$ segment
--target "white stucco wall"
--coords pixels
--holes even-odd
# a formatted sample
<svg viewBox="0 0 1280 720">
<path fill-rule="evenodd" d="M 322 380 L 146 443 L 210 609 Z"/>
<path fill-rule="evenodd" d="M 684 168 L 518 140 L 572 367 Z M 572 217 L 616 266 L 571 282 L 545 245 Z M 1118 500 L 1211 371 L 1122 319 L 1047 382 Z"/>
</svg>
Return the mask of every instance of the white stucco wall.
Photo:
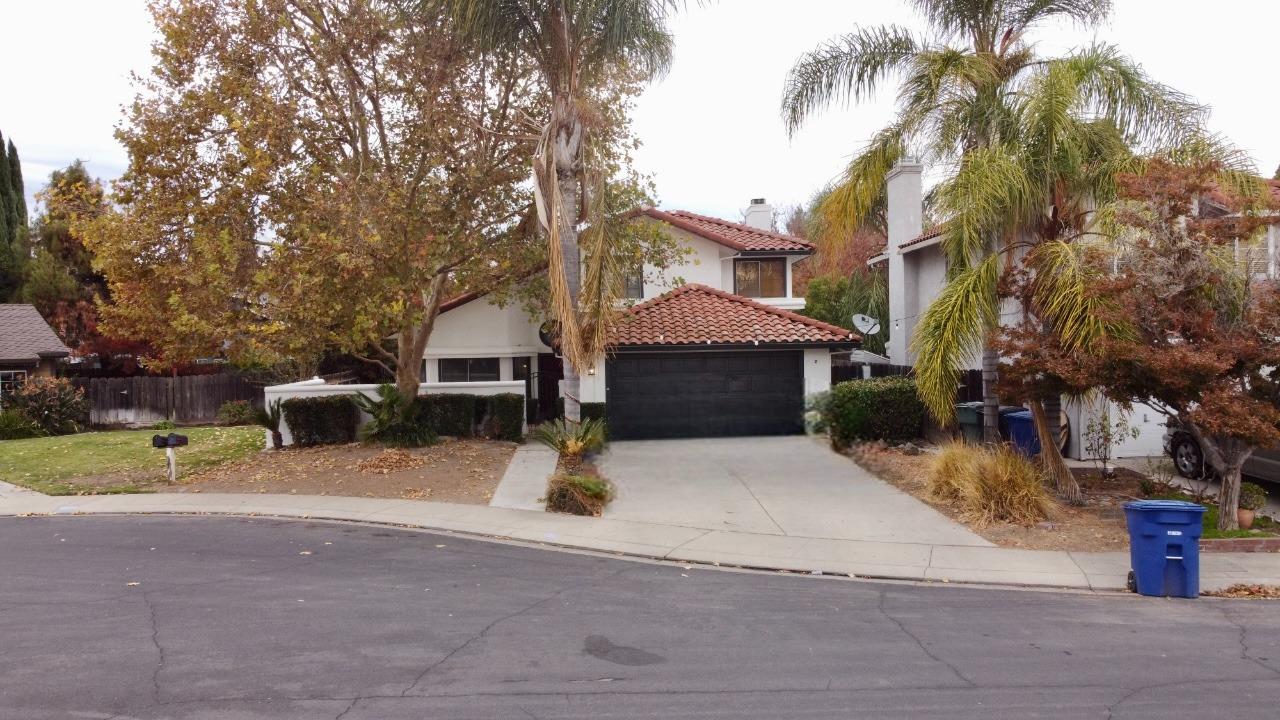
<svg viewBox="0 0 1280 720">
<path fill-rule="evenodd" d="M 810 348 L 804 350 L 802 354 L 804 385 L 804 392 L 807 397 L 814 394 L 829 391 L 831 384 L 831 354 L 828 348 Z"/>
<path fill-rule="evenodd" d="M 682 262 L 664 270 L 646 263 L 645 269 L 644 299 L 648 300 L 675 288 L 679 279 L 689 283 L 696 283 L 719 289 L 725 289 L 726 279 L 731 292 L 732 286 L 732 261 L 733 251 L 709 240 L 661 222 L 667 232 L 690 249 L 690 253 L 684 256 Z"/>
<path fill-rule="evenodd" d="M 510 303 L 501 308 L 483 297 L 439 315 L 424 354 L 425 358 L 460 357 L 510 357 L 516 355 L 530 355 L 551 351 L 538 338 L 539 322 L 529 316 L 518 303 Z M 429 373 L 435 373 L 434 363 L 427 363 Z M 434 376 L 428 374 L 427 381 L 434 381 Z"/>
<path fill-rule="evenodd" d="M 1069 418 L 1071 439 L 1068 457 L 1080 460 L 1091 460 L 1093 456 L 1085 451 L 1085 432 L 1089 422 L 1108 411 L 1112 426 L 1123 416 L 1133 429 L 1139 430 L 1137 438 L 1129 436 L 1119 440 L 1112 450 L 1112 458 L 1124 458 L 1158 456 L 1163 455 L 1163 437 L 1165 430 L 1165 416 L 1145 404 L 1136 404 L 1127 415 L 1117 406 L 1096 395 L 1064 404 L 1063 411 Z"/>
</svg>

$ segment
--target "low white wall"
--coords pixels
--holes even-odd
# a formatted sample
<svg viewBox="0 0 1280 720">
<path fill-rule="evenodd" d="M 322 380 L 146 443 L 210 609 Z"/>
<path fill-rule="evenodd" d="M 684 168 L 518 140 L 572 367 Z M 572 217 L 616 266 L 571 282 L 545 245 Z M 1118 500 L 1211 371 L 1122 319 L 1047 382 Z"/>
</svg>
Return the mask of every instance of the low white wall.
<svg viewBox="0 0 1280 720">
<path fill-rule="evenodd" d="M 359 393 L 376 399 L 378 384 L 326 384 L 321 378 L 314 379 L 264 388 L 264 400 L 268 405 L 278 399 L 282 401 L 294 398 L 321 397 L 339 395 L 353 395 Z M 441 394 L 468 394 L 486 396 L 510 393 L 525 397 L 525 383 L 521 381 L 495 381 L 491 382 L 477 382 L 421 383 L 418 395 Z M 287 424 L 281 419 L 281 432 L 284 446 L 292 445 L 292 436 Z M 271 435 L 268 430 L 265 434 L 266 447 L 271 447 Z M 359 421 L 361 425 L 368 420 L 368 415 L 361 411 Z"/>
<path fill-rule="evenodd" d="M 814 394 L 829 391 L 831 386 L 831 351 L 827 348 L 808 348 L 803 351 L 803 361 L 804 392 L 806 397 Z"/>
</svg>

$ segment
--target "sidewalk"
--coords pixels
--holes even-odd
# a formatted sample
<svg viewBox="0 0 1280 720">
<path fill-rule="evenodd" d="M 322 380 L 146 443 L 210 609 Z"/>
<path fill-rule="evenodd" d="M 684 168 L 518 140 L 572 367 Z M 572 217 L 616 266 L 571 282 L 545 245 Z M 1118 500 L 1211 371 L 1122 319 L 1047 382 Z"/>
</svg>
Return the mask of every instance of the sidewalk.
<svg viewBox="0 0 1280 720">
<path fill-rule="evenodd" d="M 52 497 L 26 491 L 16 492 L 0 487 L 0 516 L 150 513 L 250 515 L 382 523 L 658 559 L 872 578 L 1070 588 L 1112 591 L 1123 590 L 1129 565 L 1127 553 L 1076 553 L 984 547 L 883 542 L 800 537 L 711 530 L 620 520 L 578 517 L 528 510 L 407 500 L 325 496 L 218 494 L 153 494 Z M 1201 589 L 1211 590 L 1242 582 L 1280 584 L 1280 554 L 1214 553 L 1202 555 Z"/>
</svg>

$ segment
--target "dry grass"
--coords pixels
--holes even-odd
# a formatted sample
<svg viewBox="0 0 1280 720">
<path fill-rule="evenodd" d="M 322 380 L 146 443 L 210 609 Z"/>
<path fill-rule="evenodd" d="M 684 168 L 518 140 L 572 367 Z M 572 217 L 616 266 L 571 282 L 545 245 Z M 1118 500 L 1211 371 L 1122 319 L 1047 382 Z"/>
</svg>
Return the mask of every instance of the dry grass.
<svg viewBox="0 0 1280 720">
<path fill-rule="evenodd" d="M 546 497 L 546 511 L 588 516 L 599 516 L 613 495 L 613 489 L 605 479 L 592 475 L 582 475 L 559 472 L 550 479 Z"/>
<path fill-rule="evenodd" d="M 959 502 L 966 521 L 980 527 L 999 522 L 1030 526 L 1053 515 L 1057 508 L 1048 491 L 1040 469 L 1015 451 L 1003 446 L 992 448 L 953 443 L 943 447 L 930 466 L 927 481 L 928 493 L 939 500 Z"/>
</svg>

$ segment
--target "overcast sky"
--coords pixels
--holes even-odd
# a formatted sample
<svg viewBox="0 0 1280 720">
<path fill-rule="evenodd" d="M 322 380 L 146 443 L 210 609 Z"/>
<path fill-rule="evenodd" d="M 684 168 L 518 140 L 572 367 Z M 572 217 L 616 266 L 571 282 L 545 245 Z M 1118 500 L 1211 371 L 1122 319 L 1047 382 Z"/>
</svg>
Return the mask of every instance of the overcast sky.
<svg viewBox="0 0 1280 720">
<path fill-rule="evenodd" d="M 904 3 L 891 0 L 723 0 L 686 11 L 673 22 L 677 54 L 672 72 L 642 96 L 635 113 L 636 128 L 645 144 L 638 158 L 641 169 L 654 174 L 662 206 L 736 219 L 752 197 L 765 197 L 777 206 L 801 202 L 837 175 L 844 162 L 893 115 L 893 88 L 871 103 L 822 114 L 789 141 L 779 119 L 778 106 L 784 75 L 799 54 L 855 26 L 897 22 L 922 31 L 923 25 Z M 127 159 L 111 133 L 132 94 L 129 72 L 147 73 L 152 30 L 143 0 L 0 0 L 0 67 L 7 68 L 0 100 L 0 131 L 20 148 L 28 195 L 44 184 L 50 172 L 80 157 L 95 175 L 109 179 L 121 173 Z M 1042 54 L 1057 53 L 1097 39 L 1115 43 L 1142 63 L 1150 74 L 1212 107 L 1211 126 L 1249 152 L 1267 177 L 1280 165 L 1280 99 L 1276 92 L 1275 38 L 1280 24 L 1280 4 L 1271 0 L 1116 0 L 1116 13 L 1105 26 L 1088 32 L 1068 27 L 1044 27 L 1034 37 Z"/>
</svg>

